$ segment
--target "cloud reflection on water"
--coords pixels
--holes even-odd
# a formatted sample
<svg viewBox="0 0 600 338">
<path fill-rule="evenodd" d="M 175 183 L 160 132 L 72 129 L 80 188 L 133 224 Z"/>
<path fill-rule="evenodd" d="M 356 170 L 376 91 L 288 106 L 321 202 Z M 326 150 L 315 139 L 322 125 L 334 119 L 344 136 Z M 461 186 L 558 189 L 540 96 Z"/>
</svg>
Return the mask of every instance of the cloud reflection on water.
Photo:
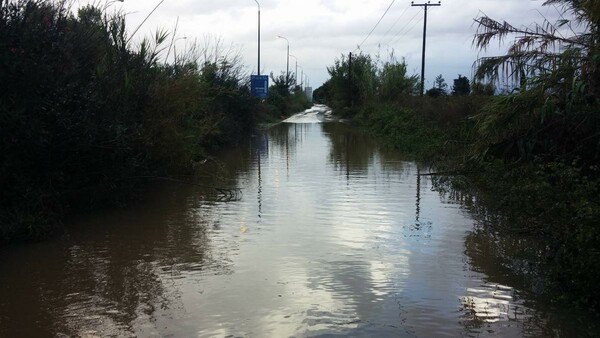
<svg viewBox="0 0 600 338">
<path fill-rule="evenodd" d="M 204 166 L 198 183 L 202 186 L 242 187 L 243 199 L 232 201 L 218 200 L 212 190 L 196 186 L 168 185 L 160 187 L 139 207 L 86 217 L 72 225 L 71 237 L 9 253 L 0 264 L 0 281 L 6 288 L 0 292 L 0 336 L 39 335 L 195 336 L 200 337 L 250 336 L 254 337 L 311 336 L 458 336 L 462 335 L 551 336 L 558 332 L 548 326 L 544 313 L 534 310 L 518 291 L 518 285 L 502 267 L 497 241 L 473 230 L 474 220 L 464 206 L 469 198 L 452 199 L 433 191 L 431 177 L 417 175 L 423 169 L 393 152 L 382 149 L 371 139 L 340 124 L 282 124 L 254 138 L 252 142 L 223 153 L 218 162 Z"/>
</svg>

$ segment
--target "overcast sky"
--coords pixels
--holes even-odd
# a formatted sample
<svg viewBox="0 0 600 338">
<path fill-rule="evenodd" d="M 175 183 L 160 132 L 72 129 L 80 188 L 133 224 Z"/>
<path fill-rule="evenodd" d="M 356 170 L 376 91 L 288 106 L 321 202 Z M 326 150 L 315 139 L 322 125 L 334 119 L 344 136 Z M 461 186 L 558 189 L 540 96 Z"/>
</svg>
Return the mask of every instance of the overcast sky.
<svg viewBox="0 0 600 338">
<path fill-rule="evenodd" d="M 309 77 L 311 86 L 316 88 L 329 78 L 326 67 L 332 65 L 335 59 L 356 49 L 379 20 L 392 1 L 386 0 L 258 0 L 261 5 L 261 69 L 264 74 L 273 73 L 278 74 L 286 69 L 286 41 L 275 37 L 280 34 L 290 40 L 290 54 L 297 56 L 298 63 Z M 441 7 L 431 7 L 428 15 L 426 87 L 430 87 L 436 75 L 442 74 L 450 86 L 459 73 L 471 77 L 473 63 L 479 54 L 471 45 L 476 28 L 472 20 L 483 12 L 493 18 L 506 20 L 515 25 L 528 25 L 535 21 L 541 22 L 544 16 L 551 18 L 558 16 L 555 7 L 541 7 L 543 0 L 444 0 Z M 257 64 L 257 3 L 253 0 L 165 0 L 142 26 L 132 41 L 152 35 L 158 27 L 172 31 L 179 16 L 179 26 L 176 38 L 187 37 L 176 41 L 179 53 L 195 39 L 203 41 L 206 36 L 220 37 L 228 45 L 232 44 L 239 49 L 248 72 L 256 73 Z M 397 58 L 405 57 L 410 73 L 420 74 L 423 22 L 423 8 L 411 6 L 411 0 L 396 0 L 378 27 L 361 47 L 361 51 L 374 55 L 379 51 L 384 60 L 392 49 Z M 127 15 L 127 23 L 131 33 L 161 0 L 127 0 L 109 4 L 110 8 L 123 10 Z M 290 57 L 290 72 L 295 71 L 295 60 Z M 494 54 L 499 50 L 490 50 L 487 54 Z"/>
</svg>

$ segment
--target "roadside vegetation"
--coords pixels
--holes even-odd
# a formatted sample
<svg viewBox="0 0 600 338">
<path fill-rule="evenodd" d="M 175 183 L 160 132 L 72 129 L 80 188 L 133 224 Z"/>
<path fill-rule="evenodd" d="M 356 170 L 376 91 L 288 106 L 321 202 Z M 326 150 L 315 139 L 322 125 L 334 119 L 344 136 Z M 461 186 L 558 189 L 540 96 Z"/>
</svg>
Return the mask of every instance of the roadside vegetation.
<svg viewBox="0 0 600 338">
<path fill-rule="evenodd" d="M 266 100 L 272 111 L 272 115 L 279 113 L 281 118 L 288 117 L 295 113 L 300 112 L 308 108 L 312 105 L 303 91 L 301 86 L 296 85 L 296 77 L 292 74 L 282 74 L 278 76 L 271 75 L 271 83 L 269 96 Z"/>
<path fill-rule="evenodd" d="M 127 201 L 133 189 L 149 178 L 193 174 L 194 168 L 207 159 L 215 149 L 236 142 L 253 131 L 258 122 L 277 119 L 290 111 L 250 97 L 248 76 L 238 54 L 218 39 L 209 40 L 204 46 L 195 45 L 179 56 L 172 52 L 173 35 L 159 29 L 153 37 L 134 44 L 128 36 L 124 13 L 110 13 L 106 7 L 86 6 L 74 13 L 66 1 L 17 0 L 0 2 L 0 243 L 44 238 L 55 230 L 63 217 L 70 212 Z"/>
<path fill-rule="evenodd" d="M 331 77 L 323 86 L 315 90 L 314 96 L 316 101 L 325 102 L 333 108 L 336 114 L 352 120 L 408 155 L 426 159 L 433 157 L 438 158 L 441 152 L 447 153 L 447 147 L 460 148 L 465 146 L 466 129 L 468 122 L 467 117 L 475 115 L 492 96 L 489 92 L 474 90 L 471 96 L 470 82 L 467 78 L 459 75 L 451 91 L 441 75 L 437 77 L 434 86 L 428 90 L 425 97 L 419 96 L 420 82 L 418 75 L 408 75 L 407 65 L 403 59 L 399 60 L 392 54 L 384 61 L 361 53 L 353 56 L 351 63 L 347 56 L 343 55 L 328 70 Z M 476 83 L 477 88 L 492 87 L 492 95 L 495 85 Z M 454 151 L 452 155 L 457 155 L 459 151 Z"/>
<path fill-rule="evenodd" d="M 424 97 L 417 97 L 417 77 L 406 74 L 406 65 L 391 58 L 387 63 L 375 62 L 367 55 L 353 56 L 352 69 L 344 55 L 329 68 L 331 79 L 315 92 L 316 98 L 329 103 L 338 114 L 350 117 L 357 123 L 402 151 L 433 164 L 437 171 L 452 175 L 437 181 L 476 195 L 476 202 L 500 217 L 486 218 L 483 227 L 491 233 L 521 234 L 524 238 L 544 244 L 530 260 L 536 271 L 515 267 L 515 273 L 541 277 L 543 288 L 533 282 L 530 291 L 550 293 L 555 298 L 573 303 L 600 313 L 600 292 L 595 285 L 600 278 L 600 80 L 600 5 L 599 1 L 547 0 L 544 5 L 556 7 L 560 14 L 560 20 L 519 27 L 484 16 L 475 19 L 477 27 L 473 45 L 482 50 L 499 41 L 510 41 L 506 54 L 477 60 L 474 80 L 458 75 L 451 90 L 440 75 Z M 511 88 L 500 93 L 496 86 L 508 82 Z"/>
</svg>

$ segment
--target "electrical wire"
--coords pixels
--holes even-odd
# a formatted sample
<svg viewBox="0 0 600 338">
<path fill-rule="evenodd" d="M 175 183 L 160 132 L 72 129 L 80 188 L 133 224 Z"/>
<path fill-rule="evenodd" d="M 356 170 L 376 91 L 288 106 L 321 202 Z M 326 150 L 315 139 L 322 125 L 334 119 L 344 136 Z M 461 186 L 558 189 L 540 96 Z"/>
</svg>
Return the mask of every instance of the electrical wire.
<svg viewBox="0 0 600 338">
<path fill-rule="evenodd" d="M 405 35 L 415 27 L 422 19 L 418 20 L 416 24 L 410 28 L 407 32 L 406 29 L 410 26 L 417 16 L 422 13 L 417 12 L 392 38 L 388 41 L 387 45 L 391 45 L 394 41 L 395 42 L 401 37 Z"/>
<path fill-rule="evenodd" d="M 410 7 L 411 6 L 407 7 L 406 7 L 395 22 L 390 27 L 384 34 L 382 38 L 380 39 L 379 44 L 385 39 L 391 30 L 397 25 L 400 20 L 404 15 Z"/>
<path fill-rule="evenodd" d="M 420 19 L 416 22 L 413 25 L 407 32 L 402 35 L 403 36 L 407 35 L 425 19 L 422 18 Z"/>
<path fill-rule="evenodd" d="M 395 0 L 392 0 L 392 1 L 383 14 L 379 20 L 373 28 L 369 33 L 365 39 L 361 42 L 355 50 L 360 50 L 361 46 L 365 43 L 375 30 L 389 11 L 395 2 Z"/>
</svg>

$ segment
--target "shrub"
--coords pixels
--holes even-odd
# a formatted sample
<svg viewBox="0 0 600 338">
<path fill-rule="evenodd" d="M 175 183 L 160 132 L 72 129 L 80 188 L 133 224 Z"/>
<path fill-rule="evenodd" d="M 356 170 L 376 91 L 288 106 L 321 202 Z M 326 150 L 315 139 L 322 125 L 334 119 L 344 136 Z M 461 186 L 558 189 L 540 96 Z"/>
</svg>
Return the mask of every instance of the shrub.
<svg viewBox="0 0 600 338">
<path fill-rule="evenodd" d="M 0 187 L 0 241 L 39 237 L 51 231 L 56 220 L 69 209 L 78 209 L 117 199 L 142 176 L 164 175 L 191 168 L 194 162 L 207 156 L 207 149 L 236 141 L 243 135 L 252 130 L 256 122 L 254 113 L 259 102 L 251 97 L 245 84 L 239 57 L 220 50 L 217 42 L 213 50 L 203 50 L 204 60 L 178 58 L 173 65 L 160 63 L 160 55 L 168 36 L 166 32 L 158 31 L 151 41 L 145 38 L 134 50 L 128 43 L 124 14 L 109 17 L 99 9 L 91 6 L 81 8 L 76 17 L 62 1 L 20 0 L 0 2 Z"/>
</svg>

